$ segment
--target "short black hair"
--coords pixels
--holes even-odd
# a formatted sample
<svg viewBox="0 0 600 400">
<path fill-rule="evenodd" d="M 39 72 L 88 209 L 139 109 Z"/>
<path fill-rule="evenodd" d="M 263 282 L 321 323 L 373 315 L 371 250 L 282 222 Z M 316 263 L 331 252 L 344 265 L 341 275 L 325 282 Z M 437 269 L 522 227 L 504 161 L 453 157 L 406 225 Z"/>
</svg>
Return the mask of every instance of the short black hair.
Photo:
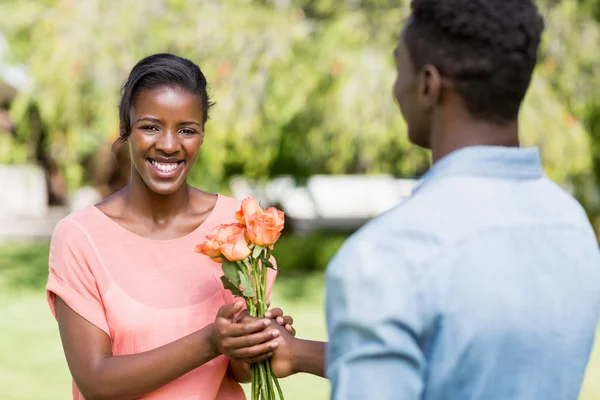
<svg viewBox="0 0 600 400">
<path fill-rule="evenodd" d="M 120 135 L 113 145 L 113 150 L 126 141 L 131 133 L 130 111 L 137 97 L 141 91 L 165 87 L 180 88 L 198 96 L 201 101 L 203 116 L 203 124 L 209 119 L 209 110 L 214 104 L 209 97 L 206 78 L 199 67 L 190 60 L 167 53 L 161 53 L 146 57 L 137 63 L 133 68 L 127 80 L 122 88 L 122 97 L 119 105 L 120 127 Z"/>
<path fill-rule="evenodd" d="M 500 124 L 516 119 L 530 82 L 537 59 L 537 53 L 545 23 L 533 0 L 412 0 L 412 14 L 404 36 L 413 63 L 417 70 L 428 64 L 435 66 L 443 77 L 447 78 L 455 84 L 469 111 L 474 117 Z"/>
</svg>

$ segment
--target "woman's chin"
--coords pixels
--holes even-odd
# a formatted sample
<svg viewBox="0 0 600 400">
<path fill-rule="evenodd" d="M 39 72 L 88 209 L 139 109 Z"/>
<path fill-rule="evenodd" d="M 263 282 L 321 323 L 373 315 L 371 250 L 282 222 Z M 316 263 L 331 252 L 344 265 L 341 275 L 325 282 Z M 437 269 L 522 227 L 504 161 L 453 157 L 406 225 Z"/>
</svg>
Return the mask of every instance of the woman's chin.
<svg viewBox="0 0 600 400">
<path fill-rule="evenodd" d="M 156 194 L 165 196 L 170 195 L 177 192 L 183 185 L 186 181 L 179 182 L 179 180 L 175 182 L 150 182 L 148 187 L 152 192 Z"/>
</svg>

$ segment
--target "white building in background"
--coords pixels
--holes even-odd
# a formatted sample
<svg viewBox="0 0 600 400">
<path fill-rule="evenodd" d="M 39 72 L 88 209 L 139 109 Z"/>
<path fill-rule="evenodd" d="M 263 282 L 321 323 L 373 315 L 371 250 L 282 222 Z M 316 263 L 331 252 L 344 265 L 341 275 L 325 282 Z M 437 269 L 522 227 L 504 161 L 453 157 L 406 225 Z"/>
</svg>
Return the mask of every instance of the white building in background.
<svg viewBox="0 0 600 400">
<path fill-rule="evenodd" d="M 15 91 L 20 91 L 27 90 L 30 82 L 27 75 L 26 70 L 24 66 L 9 64 L 8 55 L 8 49 L 9 51 L 8 42 L 4 36 L 0 31 L 0 82 Z"/>
<path fill-rule="evenodd" d="M 46 177 L 43 169 L 36 165 L 6 165 L 0 164 L 0 221 L 8 223 L 16 218 L 41 218 L 46 216 L 48 212 L 48 198 Z M 18 92 L 27 90 L 29 86 L 29 81 L 26 70 L 23 66 L 8 63 L 8 44 L 4 36 L 0 32 L 0 120 L 0 135 L 8 135 L 9 117 L 8 111 L 5 107 L 14 99 Z"/>
<path fill-rule="evenodd" d="M 396 179 L 388 175 L 316 175 L 308 179 L 306 186 L 298 186 L 293 177 L 286 176 L 276 178 L 263 185 L 252 183 L 241 176 L 230 179 L 230 188 L 234 198 L 256 197 L 263 206 L 272 205 L 280 207 L 286 214 L 286 220 L 291 224 L 291 229 L 297 232 L 308 232 L 314 230 L 327 230 L 350 231 L 357 229 L 370 219 L 390 209 L 408 198 L 420 181 L 409 179 Z"/>
</svg>

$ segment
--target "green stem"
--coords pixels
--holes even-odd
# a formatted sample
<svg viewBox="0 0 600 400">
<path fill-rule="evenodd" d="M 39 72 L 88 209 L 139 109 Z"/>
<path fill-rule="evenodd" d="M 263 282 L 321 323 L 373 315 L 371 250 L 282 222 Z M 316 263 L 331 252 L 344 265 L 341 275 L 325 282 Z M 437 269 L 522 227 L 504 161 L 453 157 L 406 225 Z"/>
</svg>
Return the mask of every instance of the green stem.
<svg viewBox="0 0 600 400">
<path fill-rule="evenodd" d="M 262 273 L 262 282 L 263 298 L 266 297 L 266 290 L 267 282 L 268 268 L 266 265 L 262 265 L 262 269 L 261 267 Z M 269 254 L 268 250 L 265 250 L 266 256 L 267 258 L 269 255 Z"/>
<path fill-rule="evenodd" d="M 255 400 L 259 400 L 260 395 L 259 390 L 260 383 L 259 378 L 259 374 L 258 365 L 253 363 L 252 368 L 252 399 Z"/>
<path fill-rule="evenodd" d="M 269 400 L 275 400 L 275 396 L 271 378 L 271 376 L 269 373 L 268 364 L 269 366 L 269 362 L 270 361 L 266 360 L 262 362 L 265 372 L 265 377 L 267 388 L 268 395 Z"/>
<path fill-rule="evenodd" d="M 264 362 L 261 362 L 259 365 L 261 373 L 260 374 L 261 384 L 261 388 L 262 400 L 271 400 L 268 391 L 267 379 L 265 367 Z"/>
</svg>

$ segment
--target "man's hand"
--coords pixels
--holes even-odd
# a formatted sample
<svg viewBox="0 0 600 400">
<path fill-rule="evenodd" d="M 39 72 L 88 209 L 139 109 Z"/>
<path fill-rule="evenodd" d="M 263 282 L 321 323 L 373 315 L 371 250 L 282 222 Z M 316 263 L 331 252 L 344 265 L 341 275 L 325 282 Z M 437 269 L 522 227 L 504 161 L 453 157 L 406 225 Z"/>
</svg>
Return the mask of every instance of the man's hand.
<svg viewBox="0 0 600 400">
<path fill-rule="evenodd" d="M 294 374 L 294 373 L 298 372 L 295 367 L 296 352 L 296 348 L 295 344 L 299 341 L 297 339 L 279 324 L 273 324 L 272 326 L 277 328 L 279 332 L 279 335 L 276 340 L 278 341 L 279 345 L 271 359 L 271 368 L 274 374 L 278 378 L 284 378 Z"/>
<path fill-rule="evenodd" d="M 285 315 L 281 308 L 276 308 L 265 313 L 265 318 L 268 318 L 274 320 L 288 332 L 293 336 L 296 336 L 296 331 L 293 327 L 293 319 L 291 316 Z"/>
</svg>

